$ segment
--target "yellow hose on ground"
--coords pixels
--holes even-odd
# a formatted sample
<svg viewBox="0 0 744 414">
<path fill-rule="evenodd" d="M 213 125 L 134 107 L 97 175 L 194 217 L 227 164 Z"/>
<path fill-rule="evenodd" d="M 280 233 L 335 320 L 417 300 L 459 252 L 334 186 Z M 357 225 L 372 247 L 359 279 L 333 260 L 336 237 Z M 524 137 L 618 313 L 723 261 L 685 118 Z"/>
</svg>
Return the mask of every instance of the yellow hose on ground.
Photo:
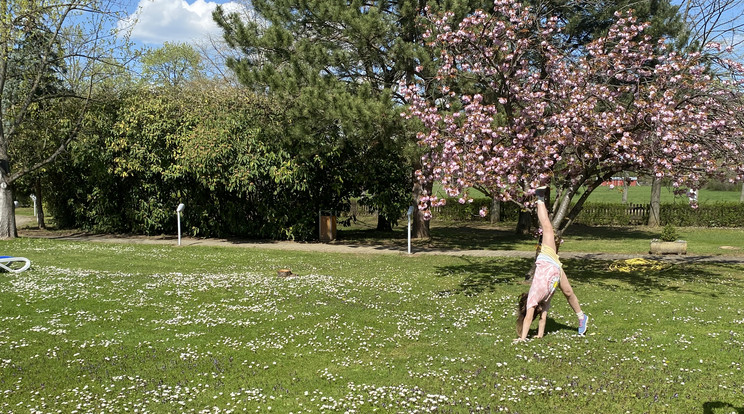
<svg viewBox="0 0 744 414">
<path fill-rule="evenodd" d="M 609 269 L 613 271 L 626 272 L 641 271 L 639 272 L 658 271 L 671 267 L 671 264 L 658 261 L 641 258 L 631 258 L 633 259 L 618 260 L 609 265 Z"/>
</svg>

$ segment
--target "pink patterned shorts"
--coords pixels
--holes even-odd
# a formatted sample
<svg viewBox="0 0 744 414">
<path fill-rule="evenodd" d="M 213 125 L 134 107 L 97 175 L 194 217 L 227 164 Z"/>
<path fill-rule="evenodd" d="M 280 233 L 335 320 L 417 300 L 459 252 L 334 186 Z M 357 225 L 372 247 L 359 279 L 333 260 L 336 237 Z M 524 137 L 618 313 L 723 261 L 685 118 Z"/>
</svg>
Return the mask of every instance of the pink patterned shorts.
<svg viewBox="0 0 744 414">
<path fill-rule="evenodd" d="M 551 298 L 560 281 L 561 273 L 560 268 L 552 262 L 547 260 L 540 260 L 539 257 L 536 263 L 536 271 L 528 295 L 527 304 L 527 308 L 535 307 L 540 303 L 545 303 L 545 311 L 549 308 Z"/>
</svg>

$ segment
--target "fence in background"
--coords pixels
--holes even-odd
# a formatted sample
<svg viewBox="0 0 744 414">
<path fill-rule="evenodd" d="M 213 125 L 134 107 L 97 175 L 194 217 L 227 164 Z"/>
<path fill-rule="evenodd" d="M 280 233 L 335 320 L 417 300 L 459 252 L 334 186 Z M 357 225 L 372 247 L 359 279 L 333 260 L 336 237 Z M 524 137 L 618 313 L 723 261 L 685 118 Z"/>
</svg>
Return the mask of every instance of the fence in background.
<svg viewBox="0 0 744 414">
<path fill-rule="evenodd" d="M 660 212 L 661 225 L 670 223 L 676 226 L 709 227 L 744 227 L 744 203 L 726 202 L 702 203 L 695 209 L 684 203 L 666 203 L 661 205 Z M 606 226 L 635 226 L 647 224 L 650 212 L 650 204 L 586 203 L 577 218 L 576 223 L 587 225 Z M 477 198 L 471 203 L 459 204 L 456 199 L 449 200 L 445 206 L 435 207 L 432 212 L 435 219 L 454 221 L 490 221 L 490 212 L 485 218 L 478 215 L 481 207 L 486 206 L 490 208 L 490 200 L 486 198 Z M 513 203 L 501 203 L 500 222 L 517 222 L 520 208 Z M 375 215 L 375 211 L 360 205 L 355 201 L 351 202 L 351 214 L 355 214 L 357 217 Z M 406 219 L 403 211 L 401 220 Z"/>
</svg>

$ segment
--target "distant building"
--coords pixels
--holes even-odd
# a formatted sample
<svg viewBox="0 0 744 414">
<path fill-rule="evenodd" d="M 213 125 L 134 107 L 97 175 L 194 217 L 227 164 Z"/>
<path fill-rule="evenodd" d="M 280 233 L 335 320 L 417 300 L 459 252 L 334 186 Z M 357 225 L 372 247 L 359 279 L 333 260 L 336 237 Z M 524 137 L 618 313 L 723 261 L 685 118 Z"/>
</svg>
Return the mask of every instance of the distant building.
<svg viewBox="0 0 744 414">
<path fill-rule="evenodd" d="M 611 186 L 615 187 L 624 186 L 625 181 L 624 177 L 612 177 L 611 179 L 602 183 L 602 186 Z M 628 177 L 628 178 L 630 182 L 629 186 L 637 186 L 638 184 L 638 177 Z"/>
</svg>

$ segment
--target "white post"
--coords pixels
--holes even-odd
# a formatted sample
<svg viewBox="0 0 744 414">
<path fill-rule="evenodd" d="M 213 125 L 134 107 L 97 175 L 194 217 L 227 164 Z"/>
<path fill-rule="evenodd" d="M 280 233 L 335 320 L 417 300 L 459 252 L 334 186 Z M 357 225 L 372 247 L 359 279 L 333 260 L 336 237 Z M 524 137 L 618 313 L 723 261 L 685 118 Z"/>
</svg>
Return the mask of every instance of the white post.
<svg viewBox="0 0 744 414">
<path fill-rule="evenodd" d="M 178 236 L 178 246 L 182 245 L 181 244 L 181 233 L 180 216 L 180 212 L 177 212 L 177 218 Z"/>
<path fill-rule="evenodd" d="M 178 236 L 178 244 L 180 247 L 181 243 L 181 232 L 180 215 L 183 210 L 184 210 L 185 206 L 183 203 L 180 203 L 177 208 L 176 210 L 177 214 L 177 218 Z"/>
<path fill-rule="evenodd" d="M 37 199 L 35 195 L 33 194 L 31 194 L 30 197 L 33 201 L 33 208 L 34 216 L 37 216 Z"/>
<path fill-rule="evenodd" d="M 414 206 L 410 206 L 407 212 L 408 222 L 408 254 L 411 254 L 411 234 L 412 222 L 411 222 Z"/>
</svg>

